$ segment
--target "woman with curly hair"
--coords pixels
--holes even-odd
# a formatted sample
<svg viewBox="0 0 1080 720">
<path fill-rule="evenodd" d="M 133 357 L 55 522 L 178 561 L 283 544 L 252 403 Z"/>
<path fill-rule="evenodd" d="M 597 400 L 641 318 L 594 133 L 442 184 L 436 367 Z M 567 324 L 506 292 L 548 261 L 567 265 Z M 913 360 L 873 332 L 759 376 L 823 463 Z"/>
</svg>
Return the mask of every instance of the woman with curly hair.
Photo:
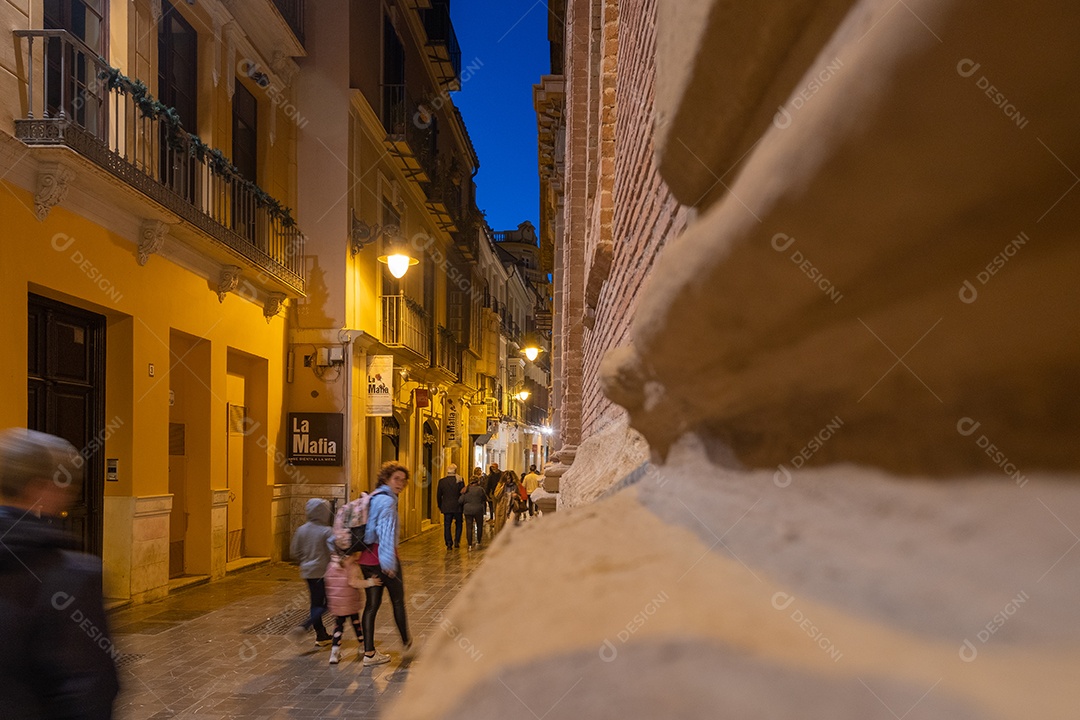
<svg viewBox="0 0 1080 720">
<path fill-rule="evenodd" d="M 364 540 L 368 548 L 361 553 L 360 566 L 365 579 L 378 578 L 382 583 L 366 587 L 366 601 L 362 621 L 365 651 L 363 662 L 364 666 L 381 664 L 390 661 L 389 655 L 376 652 L 374 644 L 375 617 L 381 603 L 384 587 L 389 592 L 396 624 L 400 634 L 406 658 L 412 654 L 412 638 L 408 631 L 401 566 L 397 553 L 398 539 L 398 497 L 408 482 L 409 472 L 404 465 L 391 461 L 383 464 L 377 476 L 377 486 L 371 495 L 366 533 Z"/>
<path fill-rule="evenodd" d="M 510 513 L 510 506 L 511 492 L 516 493 L 518 482 L 518 475 L 512 470 L 506 470 L 500 477 L 493 496 L 495 510 L 493 534 L 498 534 L 503 527 Z"/>
</svg>

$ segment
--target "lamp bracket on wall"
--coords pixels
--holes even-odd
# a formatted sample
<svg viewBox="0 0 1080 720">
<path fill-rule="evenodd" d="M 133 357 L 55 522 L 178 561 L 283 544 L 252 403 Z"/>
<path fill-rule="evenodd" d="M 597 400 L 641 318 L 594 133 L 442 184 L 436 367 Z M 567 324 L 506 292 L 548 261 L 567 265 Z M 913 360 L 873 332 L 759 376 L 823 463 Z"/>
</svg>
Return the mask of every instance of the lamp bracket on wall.
<svg viewBox="0 0 1080 720">
<path fill-rule="evenodd" d="M 399 226 L 392 224 L 381 225 L 377 224 L 371 225 L 365 221 L 357 218 L 354 211 L 352 218 L 352 224 L 350 238 L 351 255 L 355 255 L 364 248 L 373 243 L 381 237 L 396 238 L 401 234 Z"/>
</svg>

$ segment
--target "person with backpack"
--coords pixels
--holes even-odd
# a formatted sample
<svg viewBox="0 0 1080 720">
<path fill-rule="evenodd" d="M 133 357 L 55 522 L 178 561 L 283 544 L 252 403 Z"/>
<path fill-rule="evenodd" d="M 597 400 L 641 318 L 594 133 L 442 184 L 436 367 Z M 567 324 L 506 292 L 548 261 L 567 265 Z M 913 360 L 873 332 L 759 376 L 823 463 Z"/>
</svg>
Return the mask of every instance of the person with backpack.
<svg viewBox="0 0 1080 720">
<path fill-rule="evenodd" d="M 462 511 L 465 520 L 468 549 L 472 549 L 479 546 L 482 540 L 485 510 L 487 502 L 487 495 L 481 482 L 483 478 L 478 467 L 461 497 Z"/>
<path fill-rule="evenodd" d="M 315 646 L 324 646 L 331 643 L 332 638 L 325 628 L 322 618 L 327 609 L 326 591 L 324 578 L 330 557 L 328 542 L 333 534 L 330 525 L 331 507 L 325 499 L 313 498 L 308 500 L 305 507 L 307 520 L 294 534 L 290 546 L 291 558 L 299 563 L 300 577 L 306 581 L 310 600 L 310 616 L 290 633 L 293 637 L 301 638 L 313 627 L 316 634 Z"/>
<path fill-rule="evenodd" d="M 519 524 L 522 520 L 525 512 L 529 510 L 529 496 L 524 480 L 515 483 L 513 488 L 508 485 L 507 491 L 510 495 L 509 508 L 510 513 L 514 516 L 515 524 Z"/>
<path fill-rule="evenodd" d="M 366 604 L 363 615 L 363 629 L 365 649 L 363 662 L 365 666 L 382 664 L 391 660 L 388 655 L 377 652 L 374 645 L 374 630 L 376 615 L 381 604 L 384 586 L 390 595 L 395 620 L 404 648 L 404 657 L 409 658 L 412 654 L 412 639 L 408 629 L 401 564 L 398 555 L 398 496 L 406 486 L 409 478 L 409 470 L 399 463 L 390 461 L 383 464 L 377 476 L 377 486 L 370 497 L 364 542 L 368 546 L 360 554 L 360 565 L 364 578 L 369 580 L 378 579 L 382 584 L 366 587 Z"/>
</svg>

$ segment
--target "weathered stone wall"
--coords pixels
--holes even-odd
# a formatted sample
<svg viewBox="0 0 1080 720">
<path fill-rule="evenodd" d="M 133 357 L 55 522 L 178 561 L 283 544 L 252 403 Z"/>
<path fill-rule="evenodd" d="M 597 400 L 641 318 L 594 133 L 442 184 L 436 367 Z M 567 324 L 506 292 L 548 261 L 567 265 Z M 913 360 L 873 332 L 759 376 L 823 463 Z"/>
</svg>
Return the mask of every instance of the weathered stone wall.
<svg viewBox="0 0 1080 720">
<path fill-rule="evenodd" d="M 609 269 L 601 278 L 598 267 L 590 282 L 597 283 L 594 327 L 586 332 L 583 368 L 583 436 L 587 438 L 604 430 L 609 424 L 625 419 L 625 410 L 603 395 L 600 382 L 600 363 L 608 350 L 628 343 L 631 324 L 644 281 L 665 241 L 682 233 L 688 212 L 675 201 L 656 168 L 653 143 L 655 83 L 656 0 L 628 0 L 619 3 L 618 19 L 606 14 L 600 42 L 605 60 L 601 115 L 601 160 L 592 170 L 597 174 L 600 191 L 591 236 L 600 238 L 592 247 L 608 242 L 597 261 L 608 263 Z M 615 58 L 609 49 L 617 45 Z"/>
</svg>

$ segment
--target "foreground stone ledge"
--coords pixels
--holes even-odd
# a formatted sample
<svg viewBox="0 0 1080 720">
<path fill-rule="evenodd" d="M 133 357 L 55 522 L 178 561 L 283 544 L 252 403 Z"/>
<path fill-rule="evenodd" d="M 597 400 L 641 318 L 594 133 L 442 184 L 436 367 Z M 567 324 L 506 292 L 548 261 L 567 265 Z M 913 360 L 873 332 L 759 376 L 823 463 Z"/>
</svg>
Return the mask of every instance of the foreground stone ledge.
<svg viewBox="0 0 1080 720">
<path fill-rule="evenodd" d="M 484 563 L 426 641 L 393 717 L 426 718 L 572 717 L 799 717 L 862 720 L 901 716 L 916 704 L 923 718 L 1073 718 L 1080 699 L 1080 630 L 1075 621 L 1075 599 L 1080 592 L 1080 555 L 1071 556 L 1075 538 L 1066 527 L 1080 528 L 1080 491 L 1072 478 L 1033 477 L 1023 489 L 1000 477 L 985 476 L 954 483 L 913 481 L 848 466 L 792 473 L 790 482 L 765 472 L 746 473 L 712 465 L 700 445 L 683 442 L 655 475 L 606 499 L 508 530 L 497 539 Z M 522 621 L 522 605 L 538 609 Z"/>
</svg>

